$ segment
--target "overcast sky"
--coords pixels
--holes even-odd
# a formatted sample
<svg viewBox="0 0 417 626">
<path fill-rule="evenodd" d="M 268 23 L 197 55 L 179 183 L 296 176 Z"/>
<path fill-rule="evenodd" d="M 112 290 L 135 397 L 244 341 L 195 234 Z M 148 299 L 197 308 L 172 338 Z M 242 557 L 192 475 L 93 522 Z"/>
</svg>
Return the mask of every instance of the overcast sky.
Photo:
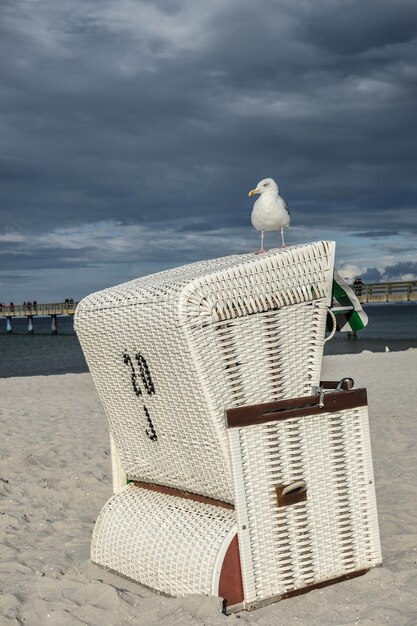
<svg viewBox="0 0 417 626">
<path fill-rule="evenodd" d="M 275 177 L 292 213 L 292 224 L 286 236 L 288 245 L 325 238 L 337 241 L 337 265 L 346 276 L 361 275 L 369 280 L 408 279 L 417 277 L 417 2 L 413 0 L 187 0 L 1 0 L 0 7 L 0 216 L 0 301 L 77 299 L 93 291 L 155 271 L 204 258 L 258 249 L 258 234 L 249 223 L 253 200 L 247 193 L 263 177 Z M 279 233 L 267 233 L 266 246 L 273 247 L 279 243 Z"/>
</svg>

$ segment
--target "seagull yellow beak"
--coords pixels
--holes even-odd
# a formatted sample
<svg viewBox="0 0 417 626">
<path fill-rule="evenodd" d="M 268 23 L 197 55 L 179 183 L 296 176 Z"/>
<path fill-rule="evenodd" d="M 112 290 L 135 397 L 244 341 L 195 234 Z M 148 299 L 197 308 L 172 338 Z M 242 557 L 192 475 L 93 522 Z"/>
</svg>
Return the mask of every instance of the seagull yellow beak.
<svg viewBox="0 0 417 626">
<path fill-rule="evenodd" d="M 248 194 L 250 196 L 252 196 L 260 192 L 259 191 L 256 187 L 255 189 L 250 190 Z"/>
</svg>

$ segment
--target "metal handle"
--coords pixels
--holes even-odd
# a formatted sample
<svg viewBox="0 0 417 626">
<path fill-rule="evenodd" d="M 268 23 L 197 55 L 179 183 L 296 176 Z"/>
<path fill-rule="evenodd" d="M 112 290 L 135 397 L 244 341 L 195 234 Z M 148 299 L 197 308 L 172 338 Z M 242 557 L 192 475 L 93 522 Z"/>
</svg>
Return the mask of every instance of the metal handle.
<svg viewBox="0 0 417 626">
<path fill-rule="evenodd" d="M 295 481 L 295 482 L 288 485 L 282 490 L 282 495 L 286 495 L 290 493 L 299 492 L 304 492 L 307 490 L 307 486 L 305 482 L 306 481 L 301 480 L 299 481 Z"/>
<path fill-rule="evenodd" d="M 333 327 L 329 335 L 324 339 L 324 343 L 325 343 L 333 338 L 337 329 L 337 324 L 336 317 L 332 310 L 329 308 L 328 307 L 328 312 L 330 315 L 332 320 L 333 326 Z"/>
<path fill-rule="evenodd" d="M 337 385 L 336 389 L 339 390 L 344 390 L 349 391 L 353 388 L 354 384 L 354 380 L 350 377 L 345 377 L 340 380 Z"/>
<path fill-rule="evenodd" d="M 279 485 L 275 487 L 276 498 L 278 507 L 282 507 L 296 504 L 307 501 L 307 483 L 303 480 L 299 480 L 286 485 Z"/>
</svg>

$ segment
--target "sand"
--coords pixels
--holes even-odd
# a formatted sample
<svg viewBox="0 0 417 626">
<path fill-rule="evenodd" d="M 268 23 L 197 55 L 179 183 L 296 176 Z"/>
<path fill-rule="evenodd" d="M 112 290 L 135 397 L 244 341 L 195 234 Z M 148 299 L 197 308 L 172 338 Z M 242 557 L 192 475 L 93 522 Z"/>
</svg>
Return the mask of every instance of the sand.
<svg viewBox="0 0 417 626">
<path fill-rule="evenodd" d="M 176 599 L 166 598 L 94 565 L 88 559 L 94 520 L 111 493 L 110 458 L 106 419 L 89 373 L 0 379 L 0 415 L 2 426 L 0 473 L 0 624 L 50 625 L 185 626 L 190 625 L 225 626 L 236 623 L 261 626 L 280 625 L 309 625 L 413 626 L 417 624 L 417 487 L 416 472 L 417 406 L 417 349 L 403 352 L 375 353 L 365 352 L 358 355 L 328 356 L 324 359 L 323 378 L 331 379 L 349 375 L 354 377 L 356 385 L 368 388 L 376 486 L 384 564 L 364 576 L 258 609 L 227 617 L 220 612 L 221 602 L 215 598 L 195 597 Z"/>
</svg>

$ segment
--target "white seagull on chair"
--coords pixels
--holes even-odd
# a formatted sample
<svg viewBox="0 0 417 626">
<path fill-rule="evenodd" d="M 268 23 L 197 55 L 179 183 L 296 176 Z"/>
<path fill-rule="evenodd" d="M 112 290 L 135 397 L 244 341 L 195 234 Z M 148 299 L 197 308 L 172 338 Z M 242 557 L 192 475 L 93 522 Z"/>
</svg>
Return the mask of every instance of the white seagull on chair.
<svg viewBox="0 0 417 626">
<path fill-rule="evenodd" d="M 279 195 L 279 189 L 277 183 L 271 178 L 267 178 L 262 180 L 258 183 L 256 188 L 249 191 L 249 196 L 256 194 L 261 194 L 254 204 L 251 217 L 252 224 L 256 230 L 261 231 L 261 246 L 258 253 L 265 252 L 264 245 L 264 232 L 281 230 L 282 247 L 285 247 L 283 230 L 290 225 L 290 215 L 287 204 L 283 198 Z"/>
</svg>

